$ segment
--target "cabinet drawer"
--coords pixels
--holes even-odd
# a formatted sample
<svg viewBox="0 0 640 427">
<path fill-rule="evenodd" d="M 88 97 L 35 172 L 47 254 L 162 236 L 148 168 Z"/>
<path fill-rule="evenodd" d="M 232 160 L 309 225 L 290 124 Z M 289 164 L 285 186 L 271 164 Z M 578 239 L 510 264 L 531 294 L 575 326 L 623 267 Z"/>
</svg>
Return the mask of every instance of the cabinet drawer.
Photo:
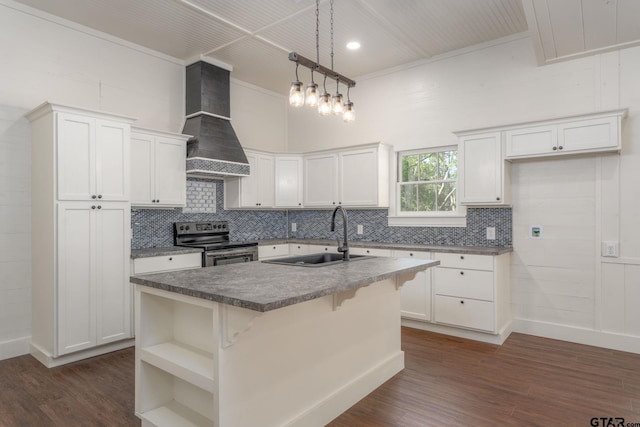
<svg viewBox="0 0 640 427">
<path fill-rule="evenodd" d="M 435 322 L 441 323 L 493 332 L 495 328 L 494 313 L 494 303 L 485 301 L 452 297 L 448 296 L 435 295 Z"/>
<path fill-rule="evenodd" d="M 493 265 L 494 261 L 493 256 L 483 255 L 458 254 L 452 253 L 434 253 L 433 258 L 440 261 L 440 267 L 463 269 L 484 270 L 489 271 L 493 271 Z"/>
<path fill-rule="evenodd" d="M 329 246 L 313 245 L 309 245 L 308 249 L 308 253 L 311 254 L 321 253 L 328 252 L 336 252 L 337 254 L 337 246 Z"/>
<path fill-rule="evenodd" d="M 392 256 L 396 258 L 406 258 L 427 259 L 432 259 L 433 257 L 431 252 L 406 251 L 402 250 L 395 250 L 392 252 Z"/>
<path fill-rule="evenodd" d="M 437 267 L 434 272 L 435 293 L 441 295 L 490 301 L 494 301 L 493 282 L 493 272 L 474 270 L 443 268 Z"/>
<path fill-rule="evenodd" d="M 280 244 L 278 245 L 266 245 L 258 247 L 258 253 L 259 259 L 266 259 L 276 257 L 283 257 L 289 255 L 289 244 Z"/>
<path fill-rule="evenodd" d="M 308 245 L 302 244 L 289 244 L 289 254 L 292 255 L 300 255 L 309 254 L 310 252 L 310 248 Z"/>
<path fill-rule="evenodd" d="M 378 256 L 381 257 L 391 257 L 391 250 L 385 249 L 365 248 L 355 247 L 349 250 L 350 254 L 353 255 Z"/>
<path fill-rule="evenodd" d="M 133 263 L 134 269 L 133 274 L 141 274 L 174 270 L 179 270 L 193 268 L 200 268 L 202 265 L 202 253 L 192 253 L 190 254 L 181 254 L 141 258 L 136 258 Z"/>
</svg>

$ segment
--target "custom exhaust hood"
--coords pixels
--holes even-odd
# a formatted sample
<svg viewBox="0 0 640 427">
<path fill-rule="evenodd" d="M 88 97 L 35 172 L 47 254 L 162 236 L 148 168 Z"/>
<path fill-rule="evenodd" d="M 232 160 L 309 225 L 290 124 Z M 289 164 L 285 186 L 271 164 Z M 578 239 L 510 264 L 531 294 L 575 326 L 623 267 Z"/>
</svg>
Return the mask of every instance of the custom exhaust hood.
<svg viewBox="0 0 640 427">
<path fill-rule="evenodd" d="M 186 119 L 182 133 L 194 136 L 187 142 L 187 176 L 193 177 L 217 179 L 229 176 L 248 176 L 250 171 L 249 163 L 230 121 L 230 92 L 229 71 L 203 61 L 199 61 L 186 67 Z"/>
</svg>

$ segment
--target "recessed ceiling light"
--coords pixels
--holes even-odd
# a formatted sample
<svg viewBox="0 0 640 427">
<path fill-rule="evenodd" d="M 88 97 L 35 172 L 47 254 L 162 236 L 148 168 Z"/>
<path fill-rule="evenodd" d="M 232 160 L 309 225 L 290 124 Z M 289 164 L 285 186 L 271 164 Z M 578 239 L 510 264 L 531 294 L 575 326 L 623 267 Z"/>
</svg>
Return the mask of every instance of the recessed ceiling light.
<svg viewBox="0 0 640 427">
<path fill-rule="evenodd" d="M 360 48 L 361 46 L 359 42 L 355 41 L 350 41 L 352 42 L 347 43 L 346 47 L 351 50 L 356 50 Z"/>
</svg>

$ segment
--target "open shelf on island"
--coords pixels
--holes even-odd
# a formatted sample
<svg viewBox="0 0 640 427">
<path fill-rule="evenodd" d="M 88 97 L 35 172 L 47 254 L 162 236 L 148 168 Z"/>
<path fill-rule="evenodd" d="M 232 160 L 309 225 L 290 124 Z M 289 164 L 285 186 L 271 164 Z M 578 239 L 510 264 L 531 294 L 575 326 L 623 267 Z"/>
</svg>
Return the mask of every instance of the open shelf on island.
<svg viewBox="0 0 640 427">
<path fill-rule="evenodd" d="M 213 393 L 215 389 L 214 372 L 214 362 L 212 354 L 176 341 L 171 341 L 158 344 L 140 349 L 140 358 L 146 362 L 209 392 Z"/>
<path fill-rule="evenodd" d="M 213 421 L 206 418 L 175 401 L 171 401 L 165 405 L 154 409 L 141 415 L 143 422 L 142 426 L 149 425 L 163 427 L 163 426 L 172 427 L 178 426 L 185 427 L 198 427 L 213 426 Z"/>
</svg>

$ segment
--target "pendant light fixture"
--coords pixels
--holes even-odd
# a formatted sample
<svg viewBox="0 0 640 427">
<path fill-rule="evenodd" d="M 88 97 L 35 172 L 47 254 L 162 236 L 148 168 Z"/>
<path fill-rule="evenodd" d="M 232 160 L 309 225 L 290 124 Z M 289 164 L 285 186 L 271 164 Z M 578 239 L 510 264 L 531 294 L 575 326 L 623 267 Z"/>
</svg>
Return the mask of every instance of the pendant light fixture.
<svg viewBox="0 0 640 427">
<path fill-rule="evenodd" d="M 356 82 L 334 71 L 334 42 L 333 17 L 334 13 L 333 4 L 334 0 L 330 0 L 331 47 L 330 48 L 331 67 L 330 69 L 321 65 L 319 61 L 319 6 L 320 0 L 316 0 L 316 60 L 315 62 L 294 52 L 289 52 L 289 60 L 296 62 L 296 80 L 291 84 L 289 100 L 291 106 L 298 107 L 305 104 L 311 107 L 317 107 L 318 112 L 322 117 L 332 113 L 336 115 L 342 115 L 343 121 L 348 123 L 355 120 L 355 116 L 353 108 L 353 103 L 349 98 L 349 89 L 355 86 Z M 303 84 L 299 81 L 298 74 L 298 66 L 300 65 L 309 68 L 311 72 L 311 83 L 308 84 L 305 93 L 302 89 Z M 314 72 L 324 75 L 323 86 L 323 93 L 319 96 L 318 85 L 314 82 L 313 75 Z M 333 97 L 326 91 L 326 81 L 327 77 L 336 81 L 336 92 Z M 341 83 L 347 87 L 347 103 L 344 103 L 342 94 L 340 94 L 340 85 Z"/>
</svg>

